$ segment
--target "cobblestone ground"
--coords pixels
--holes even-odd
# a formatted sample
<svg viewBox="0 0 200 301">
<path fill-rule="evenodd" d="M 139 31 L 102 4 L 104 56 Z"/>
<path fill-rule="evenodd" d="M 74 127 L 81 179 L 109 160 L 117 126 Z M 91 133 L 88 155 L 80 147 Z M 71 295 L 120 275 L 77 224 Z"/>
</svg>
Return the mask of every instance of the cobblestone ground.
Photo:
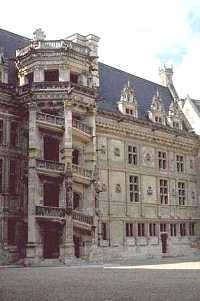
<svg viewBox="0 0 200 301">
<path fill-rule="evenodd" d="M 110 265 L 106 267 L 100 266 L 52 267 L 16 268 L 0 268 L 0 301 L 38 301 L 82 300 L 87 301 L 92 300 L 96 301 L 101 300 L 117 300 L 121 301 L 126 300 L 149 301 L 200 301 L 200 262 L 187 262 L 185 263 L 175 263 L 150 265 L 124 266 L 114 266 Z"/>
</svg>

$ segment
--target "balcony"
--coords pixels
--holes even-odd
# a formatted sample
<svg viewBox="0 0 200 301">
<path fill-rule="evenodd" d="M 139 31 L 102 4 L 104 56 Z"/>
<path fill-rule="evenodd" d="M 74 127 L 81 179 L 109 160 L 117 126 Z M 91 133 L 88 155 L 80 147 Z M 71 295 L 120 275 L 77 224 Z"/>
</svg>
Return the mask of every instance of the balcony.
<svg viewBox="0 0 200 301">
<path fill-rule="evenodd" d="M 4 83 L 0 82 L 0 92 L 4 92 L 10 94 L 14 93 L 15 91 L 15 87 L 13 85 L 6 83 Z"/>
<path fill-rule="evenodd" d="M 65 165 L 62 163 L 57 162 L 55 161 L 51 161 L 47 160 L 37 159 L 36 161 L 36 165 L 38 172 L 42 174 L 47 175 L 51 174 L 53 176 L 59 176 L 64 174 L 64 169 Z"/>
<path fill-rule="evenodd" d="M 4 212 L 5 215 L 14 216 L 21 216 L 23 213 L 24 212 L 24 208 L 21 207 L 20 200 L 17 196 L 13 196 L 9 195 L 5 194 L 7 195 L 1 195 L 0 198 L 0 211 Z"/>
<path fill-rule="evenodd" d="M 30 92 L 30 91 L 35 92 L 48 91 L 48 92 L 52 91 L 67 92 L 69 88 L 73 88 L 73 91 L 79 93 L 86 94 L 91 96 L 95 96 L 96 94 L 96 90 L 87 86 L 84 86 L 80 84 L 71 83 L 68 81 L 45 81 L 41 82 L 34 82 L 30 85 L 28 84 L 21 86 L 17 88 L 18 95 L 21 96 L 26 94 Z"/>
<path fill-rule="evenodd" d="M 36 218 L 43 219 L 54 220 L 61 220 L 65 219 L 65 208 L 56 207 L 42 206 L 38 206 L 38 204 L 35 208 L 35 212 Z"/>
<path fill-rule="evenodd" d="M 78 165 L 72 164 L 72 168 L 73 176 L 74 181 L 80 183 L 84 184 L 89 185 L 92 179 L 93 175 L 93 171 L 91 170 L 86 169 Z"/>
<path fill-rule="evenodd" d="M 63 131 L 64 125 L 64 118 L 62 117 L 48 114 L 39 112 L 37 112 L 36 119 L 39 127 L 43 128 L 50 129 L 58 131 Z"/>
<path fill-rule="evenodd" d="M 88 47 L 80 45 L 81 44 L 73 43 L 72 41 L 64 40 L 42 40 L 38 41 L 33 41 L 27 46 L 16 50 L 16 56 L 24 56 L 26 55 L 34 49 L 38 51 L 39 50 L 51 50 L 64 49 L 64 50 L 72 52 L 73 51 L 81 54 L 82 55 L 89 55 L 89 54 L 90 51 Z"/>
<path fill-rule="evenodd" d="M 72 213 L 73 223 L 75 227 L 91 231 L 93 226 L 94 226 L 94 220 L 93 216 L 85 215 L 84 213 L 77 211 L 74 210 Z"/>
<path fill-rule="evenodd" d="M 73 131 L 73 135 L 77 137 L 78 139 L 82 140 L 82 142 L 86 143 L 90 142 L 92 135 L 92 127 L 89 126 L 76 119 L 73 119 L 72 122 Z"/>
</svg>

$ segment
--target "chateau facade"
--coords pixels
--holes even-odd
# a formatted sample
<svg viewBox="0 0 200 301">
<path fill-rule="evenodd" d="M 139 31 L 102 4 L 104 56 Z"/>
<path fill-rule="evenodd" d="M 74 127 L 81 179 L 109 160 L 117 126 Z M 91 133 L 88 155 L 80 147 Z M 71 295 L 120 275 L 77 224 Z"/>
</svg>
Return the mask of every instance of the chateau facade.
<svg viewBox="0 0 200 301">
<path fill-rule="evenodd" d="M 42 29 L 37 29 L 32 40 L 0 29 L 0 219 L 0 263 L 22 261 L 27 265 L 40 263 L 47 259 L 55 259 L 67 264 L 78 258 L 89 260 L 110 260 L 124 258 L 193 255 L 199 252 L 200 219 L 199 162 L 199 138 L 193 131 L 182 110 L 182 106 L 172 80 L 173 70 L 165 67 L 160 70 L 162 86 L 98 62 L 98 37 L 94 35 L 83 36 L 78 34 L 59 40 L 46 40 Z"/>
</svg>

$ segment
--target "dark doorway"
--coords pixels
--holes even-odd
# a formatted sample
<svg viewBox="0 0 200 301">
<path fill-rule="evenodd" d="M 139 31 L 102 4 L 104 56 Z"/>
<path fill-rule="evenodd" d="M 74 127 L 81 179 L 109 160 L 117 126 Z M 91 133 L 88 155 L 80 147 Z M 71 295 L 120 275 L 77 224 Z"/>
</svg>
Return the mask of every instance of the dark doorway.
<svg viewBox="0 0 200 301">
<path fill-rule="evenodd" d="M 44 206 L 57 207 L 59 207 L 59 185 L 57 183 L 51 182 L 48 182 L 44 183 Z"/>
<path fill-rule="evenodd" d="M 59 161 L 59 143 L 58 139 L 52 138 L 54 137 L 44 136 L 44 160 L 57 161 Z"/>
<path fill-rule="evenodd" d="M 79 193 L 75 192 L 74 191 L 73 198 L 73 209 L 75 210 L 79 210 L 80 208 L 81 195 Z"/>
<path fill-rule="evenodd" d="M 58 258 L 59 256 L 59 232 L 57 228 L 55 229 L 49 228 L 45 228 L 44 235 L 44 255 L 43 253 L 44 258 L 52 259 L 54 258 Z"/>
<path fill-rule="evenodd" d="M 78 149 L 74 149 L 72 153 L 72 163 L 76 165 L 79 165 L 79 150 Z"/>
<path fill-rule="evenodd" d="M 167 253 L 167 233 L 162 233 L 161 235 L 162 249 L 162 253 Z"/>
<path fill-rule="evenodd" d="M 45 70 L 44 73 L 44 79 L 45 83 L 47 81 L 59 81 L 59 71 L 57 70 Z"/>
<path fill-rule="evenodd" d="M 79 258 L 80 256 L 80 238 L 76 236 L 73 237 L 74 241 L 74 253 L 75 257 Z"/>
</svg>

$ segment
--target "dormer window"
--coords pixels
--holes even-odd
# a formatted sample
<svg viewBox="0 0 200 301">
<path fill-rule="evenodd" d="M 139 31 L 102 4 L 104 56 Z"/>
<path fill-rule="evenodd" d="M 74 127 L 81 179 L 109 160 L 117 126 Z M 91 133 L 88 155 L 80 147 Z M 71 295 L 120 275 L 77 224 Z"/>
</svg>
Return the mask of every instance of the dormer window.
<svg viewBox="0 0 200 301">
<path fill-rule="evenodd" d="M 170 105 L 169 107 L 168 118 L 168 122 L 170 126 L 176 129 L 180 129 L 181 131 L 182 127 L 182 122 L 183 118 L 182 113 L 179 107 L 177 102 L 173 100 Z"/>
<path fill-rule="evenodd" d="M 155 116 L 155 122 L 158 123 L 162 123 L 162 118 L 157 116 Z"/>
<path fill-rule="evenodd" d="M 44 81 L 48 82 L 55 81 L 59 81 L 59 71 L 57 70 L 45 70 L 44 73 Z"/>
<path fill-rule="evenodd" d="M 154 122 L 157 123 L 165 125 L 165 118 L 166 120 L 165 114 L 166 116 L 164 106 L 162 102 L 162 100 L 159 94 L 159 92 L 157 89 L 157 94 L 153 96 L 152 103 L 150 109 L 150 111 L 148 113 L 149 119 Z"/>
<path fill-rule="evenodd" d="M 137 118 L 138 114 L 137 106 L 138 107 L 137 101 L 134 90 L 132 88 L 130 85 L 129 81 L 128 84 L 122 89 L 121 94 L 120 100 L 118 103 L 118 107 L 119 111 L 123 114 L 130 115 Z"/>
</svg>

